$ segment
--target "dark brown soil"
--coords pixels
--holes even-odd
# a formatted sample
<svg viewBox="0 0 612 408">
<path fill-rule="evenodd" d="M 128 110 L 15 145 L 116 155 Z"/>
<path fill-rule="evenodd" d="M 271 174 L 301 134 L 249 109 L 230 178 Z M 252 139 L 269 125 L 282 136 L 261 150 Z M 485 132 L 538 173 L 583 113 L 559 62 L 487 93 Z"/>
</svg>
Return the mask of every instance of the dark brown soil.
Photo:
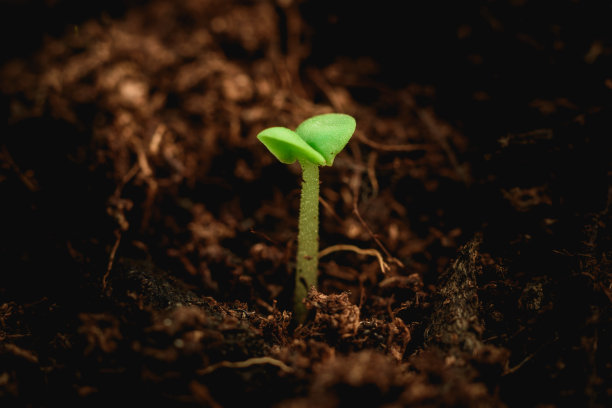
<svg viewBox="0 0 612 408">
<path fill-rule="evenodd" d="M 1 245 L 0 326 L 0 406 L 153 406 L 400 407 L 612 407 L 612 148 L 612 8 L 608 2 L 524 0 L 426 3 L 418 6 L 387 0 L 374 2 L 171 0 L 97 2 L 20 0 L 1 3 L 0 107 L 5 118 L 0 138 Z M 312 115 L 336 111 L 355 116 L 358 129 L 346 149 L 321 174 L 320 285 L 307 296 L 308 320 L 298 327 L 291 319 L 300 177 L 299 166 L 279 164 L 254 137 L 267 126 L 293 127 Z"/>
</svg>

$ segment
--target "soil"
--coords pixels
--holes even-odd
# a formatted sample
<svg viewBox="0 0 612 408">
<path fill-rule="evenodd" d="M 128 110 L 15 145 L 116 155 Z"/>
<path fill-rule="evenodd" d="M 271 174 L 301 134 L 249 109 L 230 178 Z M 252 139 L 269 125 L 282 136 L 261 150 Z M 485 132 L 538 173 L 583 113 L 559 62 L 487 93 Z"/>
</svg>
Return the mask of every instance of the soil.
<svg viewBox="0 0 612 408">
<path fill-rule="evenodd" d="M 278 0 L 125 1 L 23 0 L 1 3 L 0 107 L 4 116 L 0 142 L 1 239 L 0 332 L 0 406 L 101 406 L 116 405 L 328 407 L 368 406 L 563 407 L 612 407 L 612 175 L 610 139 L 612 130 L 612 11 L 608 2 L 522 0 L 459 2 L 333 2 Z M 309 315 L 303 326 L 293 322 L 291 313 L 299 200 L 300 166 L 279 164 L 255 136 L 269 126 L 296 127 L 303 119 L 325 112 L 345 112 L 357 118 L 357 132 L 332 166 L 321 168 L 319 285 L 305 300 Z"/>
</svg>

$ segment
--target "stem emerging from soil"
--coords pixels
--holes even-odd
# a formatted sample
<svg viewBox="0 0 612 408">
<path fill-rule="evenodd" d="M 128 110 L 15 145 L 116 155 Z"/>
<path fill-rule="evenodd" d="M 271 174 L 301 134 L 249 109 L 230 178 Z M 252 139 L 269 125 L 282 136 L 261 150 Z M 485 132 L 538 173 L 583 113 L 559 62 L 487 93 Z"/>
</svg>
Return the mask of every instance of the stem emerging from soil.
<svg viewBox="0 0 612 408">
<path fill-rule="evenodd" d="M 297 256 L 296 277 L 294 297 L 294 306 L 295 318 L 298 323 L 302 323 L 306 316 L 306 310 L 303 300 L 307 295 L 309 288 L 317 285 L 318 271 L 318 258 L 319 192 L 319 166 L 306 160 L 300 160 L 303 173 L 299 219 L 299 227 Z"/>
</svg>

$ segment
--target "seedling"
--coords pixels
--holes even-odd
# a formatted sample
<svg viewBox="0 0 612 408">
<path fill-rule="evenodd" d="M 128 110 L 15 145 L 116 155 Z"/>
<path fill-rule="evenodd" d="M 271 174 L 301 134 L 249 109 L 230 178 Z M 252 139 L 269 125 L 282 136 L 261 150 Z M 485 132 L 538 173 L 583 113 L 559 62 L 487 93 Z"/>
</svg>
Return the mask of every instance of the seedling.
<svg viewBox="0 0 612 408">
<path fill-rule="evenodd" d="M 317 285 L 318 271 L 318 241 L 319 165 L 331 166 L 336 155 L 344 148 L 355 131 L 356 123 L 354 118 L 345 114 L 331 113 L 311 117 L 300 124 L 295 131 L 282 127 L 271 127 L 260 132 L 257 137 L 280 162 L 287 164 L 292 164 L 297 160 L 301 165 L 303 177 L 300 206 L 295 288 L 294 295 L 294 317 L 299 322 L 304 322 L 306 312 L 303 300 L 306 296 L 310 287 Z"/>
</svg>

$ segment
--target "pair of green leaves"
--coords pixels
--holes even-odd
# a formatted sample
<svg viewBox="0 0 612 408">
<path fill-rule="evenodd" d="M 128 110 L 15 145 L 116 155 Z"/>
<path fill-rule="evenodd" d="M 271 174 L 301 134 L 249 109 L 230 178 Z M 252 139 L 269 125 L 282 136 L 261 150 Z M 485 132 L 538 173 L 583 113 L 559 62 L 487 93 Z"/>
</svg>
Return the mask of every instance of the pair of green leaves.
<svg viewBox="0 0 612 408">
<path fill-rule="evenodd" d="M 331 166 L 336 155 L 344 148 L 355 131 L 356 123 L 354 118 L 346 114 L 330 113 L 311 117 L 300 124 L 295 131 L 282 127 L 271 127 L 260 132 L 257 137 L 280 162 L 288 164 L 293 163 L 297 160 L 306 160 L 315 164 Z"/>
</svg>

